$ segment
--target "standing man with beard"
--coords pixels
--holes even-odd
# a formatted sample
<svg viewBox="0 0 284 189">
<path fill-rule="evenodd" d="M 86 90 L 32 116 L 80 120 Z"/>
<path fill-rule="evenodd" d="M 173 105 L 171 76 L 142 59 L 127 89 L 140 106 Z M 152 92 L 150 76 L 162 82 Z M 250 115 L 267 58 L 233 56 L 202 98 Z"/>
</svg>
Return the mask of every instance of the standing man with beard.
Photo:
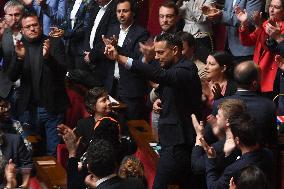
<svg viewBox="0 0 284 189">
<path fill-rule="evenodd" d="M 106 61 L 108 62 L 106 71 L 108 71 L 104 80 L 104 86 L 108 91 L 111 96 L 121 101 L 127 105 L 126 116 L 127 119 L 144 119 L 145 113 L 145 102 L 144 97 L 146 92 L 147 84 L 145 77 L 141 74 L 131 72 L 123 67 L 116 62 L 107 60 L 100 63 L 104 65 Z M 136 59 L 140 58 L 141 53 L 139 50 L 139 42 L 145 42 L 148 38 L 148 32 L 143 28 L 139 26 L 135 23 L 134 16 L 135 12 L 134 7 L 134 2 L 131 0 L 118 0 L 118 2 L 116 10 L 117 18 L 120 24 L 116 24 L 109 28 L 107 35 L 107 37 L 111 37 L 115 36 L 117 39 L 117 47 L 119 52 L 124 55 L 131 58 Z"/>
<path fill-rule="evenodd" d="M 195 133 L 189 116 L 195 111 L 200 116 L 201 100 L 201 85 L 196 66 L 191 61 L 187 61 L 182 55 L 182 41 L 170 34 L 166 33 L 156 37 L 154 42 L 154 46 L 140 45 L 143 55 L 142 62 L 131 59 L 118 53 L 112 45 L 106 45 L 105 53 L 110 59 L 115 60 L 127 69 L 133 72 L 144 74 L 148 78 L 159 84 L 161 104 L 159 104 L 160 112 L 160 116 L 158 126 L 158 133 L 160 142 L 162 149 L 160 153 L 160 158 L 158 164 L 156 176 L 154 182 L 153 189 L 166 189 L 168 185 L 175 183 L 179 184 L 180 188 L 185 189 L 190 188 L 190 154 L 194 143 Z M 154 57 L 160 64 L 161 68 L 148 64 Z M 154 48 L 155 54 L 149 52 Z"/>
<path fill-rule="evenodd" d="M 21 85 L 19 91 L 19 96 L 17 110 L 18 115 L 26 111 L 28 111 L 30 115 L 32 124 L 35 128 L 35 132 L 39 132 L 42 125 L 45 129 L 46 137 L 47 150 L 46 154 L 51 155 L 56 155 L 56 149 L 57 145 L 60 141 L 56 127 L 63 122 L 63 116 L 68 104 L 68 98 L 66 93 L 64 80 L 66 72 L 66 64 L 63 44 L 61 38 L 51 38 L 47 39 L 42 33 L 42 29 L 37 16 L 30 14 L 25 14 L 21 20 L 23 39 L 16 42 L 15 51 L 16 52 L 12 60 L 12 66 L 9 72 L 9 76 L 12 81 L 14 81 L 21 77 Z"/>
</svg>

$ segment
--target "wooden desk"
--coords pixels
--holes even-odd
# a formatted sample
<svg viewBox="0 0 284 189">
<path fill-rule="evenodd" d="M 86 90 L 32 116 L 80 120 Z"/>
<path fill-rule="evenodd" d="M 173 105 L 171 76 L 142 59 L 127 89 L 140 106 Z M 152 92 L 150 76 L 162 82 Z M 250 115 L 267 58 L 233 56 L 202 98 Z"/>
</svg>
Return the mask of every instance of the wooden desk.
<svg viewBox="0 0 284 189">
<path fill-rule="evenodd" d="M 34 161 L 36 168 L 36 176 L 40 182 L 44 184 L 48 189 L 66 189 L 67 187 L 67 177 L 65 169 L 59 164 L 57 162 L 55 157 L 51 156 L 44 156 L 42 157 L 36 157 L 35 156 Z M 40 165 L 36 162 L 39 161 L 49 161 L 47 160 L 52 160 L 57 164 L 53 165 Z"/>
<path fill-rule="evenodd" d="M 131 134 L 134 138 L 134 139 L 137 144 L 137 146 L 141 152 L 147 155 L 147 159 L 148 159 L 151 166 L 152 167 L 156 170 L 157 166 L 157 161 L 158 163 L 159 156 L 152 148 L 148 143 L 155 142 L 152 132 L 151 128 L 145 120 L 130 120 L 132 121 L 128 121 L 127 124 L 129 128 Z"/>
</svg>

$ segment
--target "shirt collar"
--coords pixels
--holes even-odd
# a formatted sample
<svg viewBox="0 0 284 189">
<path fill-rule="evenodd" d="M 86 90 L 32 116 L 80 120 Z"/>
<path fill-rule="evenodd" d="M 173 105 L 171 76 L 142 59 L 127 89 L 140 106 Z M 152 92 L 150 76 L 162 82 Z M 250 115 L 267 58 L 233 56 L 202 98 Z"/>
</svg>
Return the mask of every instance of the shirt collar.
<svg viewBox="0 0 284 189">
<path fill-rule="evenodd" d="M 112 1 L 113 0 L 109 1 L 106 5 L 102 6 L 98 6 L 101 8 L 99 9 L 105 9 L 106 10 L 108 6 Z"/>
<path fill-rule="evenodd" d="M 116 176 L 116 174 L 111 174 L 111 175 L 104 177 L 98 180 L 95 185 L 96 185 L 97 188 L 101 183 L 102 183 Z"/>
<path fill-rule="evenodd" d="M 120 25 L 120 30 L 125 31 L 123 32 L 128 32 L 130 27 L 131 27 L 133 23 L 131 24 L 125 29 L 122 28 L 122 25 Z"/>
</svg>

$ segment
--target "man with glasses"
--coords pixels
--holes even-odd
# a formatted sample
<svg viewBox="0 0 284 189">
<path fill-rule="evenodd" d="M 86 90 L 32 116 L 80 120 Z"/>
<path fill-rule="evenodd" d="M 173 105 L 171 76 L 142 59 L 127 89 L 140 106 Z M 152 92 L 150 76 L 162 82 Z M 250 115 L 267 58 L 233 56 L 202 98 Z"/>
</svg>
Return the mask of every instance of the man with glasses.
<svg viewBox="0 0 284 189">
<path fill-rule="evenodd" d="M 65 90 L 64 77 L 65 79 L 66 70 L 64 48 L 61 38 L 51 38 L 47 39 L 42 33 L 42 28 L 36 15 L 30 14 L 25 14 L 21 20 L 23 39 L 16 42 L 15 50 L 15 54 L 9 74 L 10 79 L 14 81 L 21 77 L 21 85 L 19 91 L 19 96 L 17 110 L 18 115 L 28 110 L 31 120 L 31 125 L 35 127 L 31 130 L 39 134 L 40 126 L 44 126 L 46 135 L 47 153 L 49 155 L 55 155 L 57 145 L 60 141 L 56 128 L 60 124 L 63 122 L 63 116 L 68 104 L 68 98 Z"/>
</svg>

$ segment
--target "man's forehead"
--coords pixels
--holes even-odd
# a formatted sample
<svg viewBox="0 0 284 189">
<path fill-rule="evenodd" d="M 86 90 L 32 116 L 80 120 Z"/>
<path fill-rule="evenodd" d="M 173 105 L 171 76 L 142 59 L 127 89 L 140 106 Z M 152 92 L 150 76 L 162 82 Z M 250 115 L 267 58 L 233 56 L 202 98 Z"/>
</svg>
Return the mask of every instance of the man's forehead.
<svg viewBox="0 0 284 189">
<path fill-rule="evenodd" d="M 163 13 L 164 14 L 174 14 L 174 11 L 176 11 L 172 8 L 161 6 L 159 10 L 159 14 Z"/>
<path fill-rule="evenodd" d="M 22 12 L 20 7 L 16 6 L 11 6 L 6 9 L 6 14 L 12 13 L 13 12 L 17 12 L 21 13 Z"/>
</svg>

